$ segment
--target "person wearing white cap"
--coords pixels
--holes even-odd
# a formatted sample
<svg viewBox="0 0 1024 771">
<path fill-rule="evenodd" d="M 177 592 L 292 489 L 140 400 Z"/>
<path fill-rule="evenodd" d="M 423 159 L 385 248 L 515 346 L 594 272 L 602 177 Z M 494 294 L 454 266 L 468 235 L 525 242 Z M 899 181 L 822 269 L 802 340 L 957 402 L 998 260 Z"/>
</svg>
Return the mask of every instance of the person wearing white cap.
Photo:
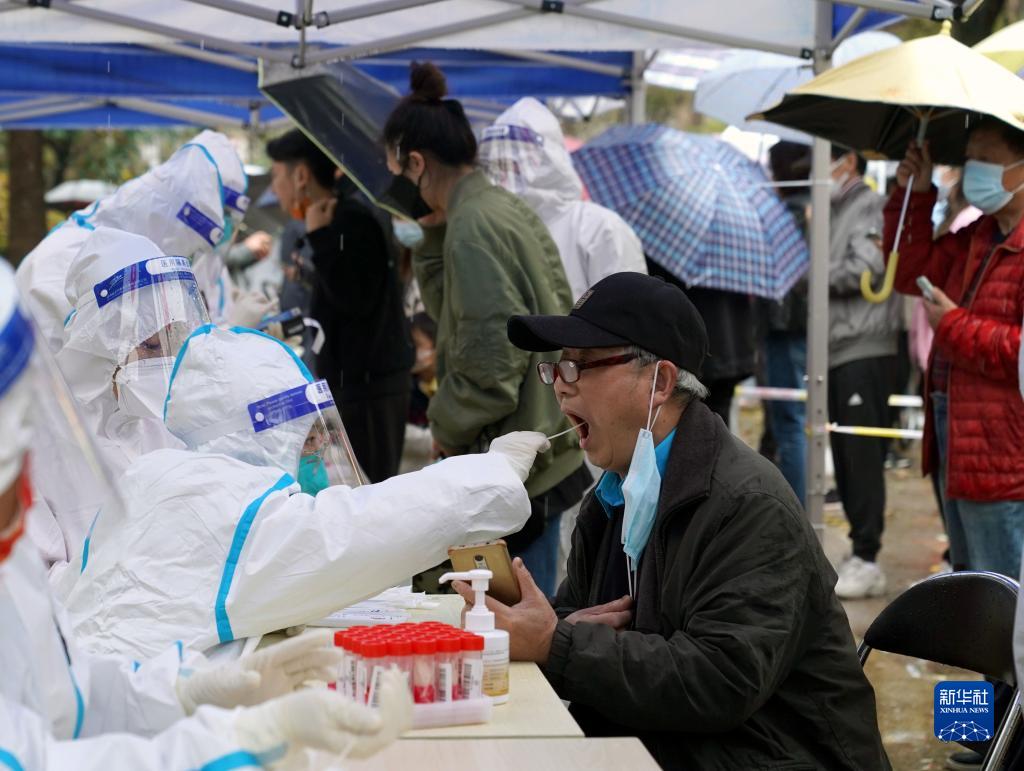
<svg viewBox="0 0 1024 771">
<path fill-rule="evenodd" d="M 62 346 L 64 322 L 73 309 L 65 294 L 65 279 L 71 263 L 92 231 L 101 226 L 111 227 L 144 236 L 158 245 L 166 254 L 182 256 L 201 266 L 217 247 L 224 248 L 230 243 L 232 202 L 244 204 L 244 198 L 224 193 L 225 178 L 238 185 L 245 172 L 230 170 L 240 164 L 226 137 L 212 132 L 204 132 L 180 148 L 164 163 L 119 187 L 113 194 L 70 216 L 21 261 L 17 270 L 17 285 L 47 345 L 54 353 Z M 252 317 L 274 312 L 272 302 L 262 308 L 243 307 L 239 316 L 228 316 L 230 294 L 219 284 L 224 275 L 217 269 L 202 270 L 200 287 L 208 306 L 232 323 L 253 323 Z M 233 163 L 216 159 L 233 158 Z"/>
<path fill-rule="evenodd" d="M 42 561 L 23 535 L 31 488 L 28 458 L 34 434 L 47 432 L 63 421 L 62 435 L 77 437 L 77 448 L 91 456 L 88 440 L 72 428 L 80 422 L 56 372 L 34 338 L 33 329 L 18 302 L 12 271 L 0 260 L 0 431 L 5 439 L 0 445 L 0 672 L 0 767 L 15 769 L 127 769 L 250 768 L 301 762 L 307 747 L 364 756 L 392 740 L 411 723 L 411 702 L 405 682 L 397 675 L 383 685 L 381 710 L 371 710 L 327 689 L 297 690 L 305 681 L 328 680 L 339 663 L 328 633 L 309 634 L 218 667 L 176 643 L 146 663 L 84 654 L 77 645 L 64 610 L 50 593 Z M 117 511 L 117 498 L 111 497 L 108 512 Z"/>
<path fill-rule="evenodd" d="M 101 511 L 90 534 L 91 547 L 67 601 L 83 644 L 98 652 L 150 656 L 177 638 L 198 650 L 314 620 L 401 582 L 445 559 L 448 546 L 503 536 L 522 527 L 531 512 L 524 481 L 538 452 L 549 446 L 543 434 L 522 431 L 495 439 L 487 453 L 452 458 L 379 484 L 358 486 L 362 480 L 327 382 L 314 380 L 299 358 L 281 342 L 253 330 L 203 326 L 187 338 L 174 363 L 164 414 L 165 426 L 189 448 L 157 450 L 138 459 L 120 480 L 128 514 L 122 521 Z"/>
<path fill-rule="evenodd" d="M 516 102 L 496 119 L 493 125 L 484 130 L 479 147 L 480 162 L 492 181 L 522 198 L 542 219 L 558 249 L 574 298 L 578 298 L 602 278 L 621 271 L 648 272 L 641 241 L 628 223 L 613 211 L 583 198 L 583 183 L 574 168 L 558 121 L 548 108 L 530 96 Z"/>
</svg>

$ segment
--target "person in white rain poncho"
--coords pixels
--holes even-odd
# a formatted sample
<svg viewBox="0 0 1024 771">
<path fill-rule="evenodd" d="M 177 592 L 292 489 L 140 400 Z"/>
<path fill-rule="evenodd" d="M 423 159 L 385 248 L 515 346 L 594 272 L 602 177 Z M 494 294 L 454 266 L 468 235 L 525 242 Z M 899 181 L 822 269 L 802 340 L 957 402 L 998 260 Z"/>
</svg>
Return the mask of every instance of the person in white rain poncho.
<svg viewBox="0 0 1024 771">
<path fill-rule="evenodd" d="M 277 340 L 244 328 L 225 329 L 201 327 L 185 342 L 175 362 L 165 408 L 165 423 L 189 450 L 160 450 L 138 458 L 121 480 L 128 516 L 122 521 L 100 512 L 90 538 L 90 550 L 67 602 L 82 642 L 95 651 L 150 655 L 176 639 L 198 649 L 311 621 L 398 583 L 444 559 L 447 546 L 499 537 L 522 527 L 530 511 L 524 483 L 537 453 L 549 446 L 542 434 L 516 433 L 494 440 L 488 453 L 453 458 L 379 484 L 359 486 L 360 476 L 326 382 L 316 381 L 292 351 Z"/>
<path fill-rule="evenodd" d="M 366 756 L 391 740 L 410 724 L 411 706 L 406 684 L 398 677 L 386 684 L 379 713 L 325 689 L 296 691 L 304 681 L 330 679 L 338 664 L 338 654 L 330 645 L 330 633 L 313 633 L 247 656 L 224 666 L 215 666 L 177 642 L 147 662 L 83 654 L 75 640 L 63 608 L 49 592 L 43 563 L 24 534 L 26 510 L 31 506 L 28 453 L 34 434 L 45 433 L 64 423 L 61 435 L 78 436 L 78 450 L 92 455 L 88 441 L 71 429 L 79 420 L 55 370 L 38 349 L 32 328 L 17 301 L 12 271 L 0 261 L 0 436 L 0 575 L 0 767 L 16 770 L 127 769 L 253 768 L 271 765 L 304 765 L 306 747 Z M 117 500 L 112 496 L 109 511 L 117 510 Z"/>
<path fill-rule="evenodd" d="M 583 184 L 574 168 L 556 117 L 536 99 L 528 97 L 520 100 L 499 116 L 493 125 L 485 129 L 479 147 L 480 161 L 493 182 L 520 196 L 544 222 L 558 248 L 574 298 L 580 297 L 590 287 L 606 276 L 623 271 L 647 272 L 641 242 L 630 226 L 615 212 L 595 203 L 583 200 Z"/>
<path fill-rule="evenodd" d="M 254 323 L 254 318 L 273 311 L 272 305 L 256 296 L 248 297 L 237 310 L 230 305 L 231 287 L 223 283 L 226 277 L 215 251 L 229 246 L 233 221 L 230 213 L 248 204 L 243 192 L 229 186 L 244 185 L 244 171 L 226 136 L 205 130 L 156 168 L 122 185 L 111 195 L 70 216 L 22 260 L 17 269 L 17 285 L 50 350 L 56 352 L 62 345 L 64 324 L 73 307 L 65 294 L 65 280 L 69 266 L 92 231 L 103 225 L 147 237 L 167 254 L 187 257 L 200 267 L 200 288 L 217 321 L 227 320 L 239 323 Z"/>
<path fill-rule="evenodd" d="M 65 294 L 74 307 L 64 330 L 65 342 L 55 358 L 114 479 L 120 476 L 139 455 L 157 449 L 184 446 L 163 425 L 163 406 L 174 358 L 188 334 L 209 321 L 193 272 L 185 257 L 167 256 L 147 238 L 100 226 L 91 232 L 69 268 Z M 38 495 L 49 507 L 56 525 L 45 528 L 51 533 L 59 528 L 62 543 L 51 547 L 52 536 L 36 543 L 50 559 L 61 563 L 79 554 L 99 504 L 82 489 L 43 465 L 34 476 Z M 45 451 L 49 454 L 67 452 L 66 443 L 58 441 Z M 70 467 L 73 458 L 64 459 Z"/>
</svg>

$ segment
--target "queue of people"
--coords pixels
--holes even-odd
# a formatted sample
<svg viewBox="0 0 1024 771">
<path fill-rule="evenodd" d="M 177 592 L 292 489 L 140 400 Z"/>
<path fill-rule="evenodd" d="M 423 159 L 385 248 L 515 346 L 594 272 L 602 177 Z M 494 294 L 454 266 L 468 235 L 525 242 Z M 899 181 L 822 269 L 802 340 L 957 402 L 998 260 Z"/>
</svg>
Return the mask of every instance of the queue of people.
<svg viewBox="0 0 1024 771">
<path fill-rule="evenodd" d="M 327 635 L 308 634 L 257 653 L 240 654 L 243 639 L 308 623 L 437 565 L 452 545 L 506 537 L 523 599 L 513 606 L 487 600 L 517 659 L 536 662 L 589 736 L 637 735 L 662 767 L 888 769 L 874 702 L 840 599 L 879 596 L 887 585 L 877 561 L 884 529 L 886 445 L 879 439 L 832 436 L 838 493 L 850 524 L 851 555 L 834 571 L 804 513 L 802 416 L 791 407 L 770 413 L 782 470 L 737 439 L 728 424 L 734 386 L 758 368 L 757 318 L 766 310 L 767 383 L 796 387 L 805 354 L 798 317 L 807 288 L 794 288 L 786 314 L 734 293 L 683 286 L 645 256 L 640 238 L 612 211 L 585 201 L 556 118 L 534 99 L 521 100 L 478 137 L 437 66 L 413 65 L 409 90 L 382 127 L 382 149 L 393 177 L 386 213 L 298 128 L 268 142 L 274 194 L 298 228 L 283 246 L 295 295 L 322 328 L 326 343 L 313 354 L 257 328 L 280 308 L 276 298 L 234 288 L 225 260 L 247 205 L 244 169 L 224 136 L 205 131 L 159 166 L 54 230 L 13 272 L 0 265 L 0 422 L 12 440 L 0 449 L 0 613 L 0 659 L 21 676 L 0 681 L 0 750 L 25 767 L 192 768 L 227 757 L 266 766 L 316 750 L 368 756 L 410 726 L 411 704 L 399 676 L 386 681 L 378 710 L 329 691 L 301 688 L 339 664 Z M 911 146 L 888 204 L 863 183 L 864 159 L 841 147 L 833 150 L 829 345 L 829 419 L 851 425 L 885 425 L 899 325 L 899 301 L 872 304 L 861 295 L 861 274 L 882 276 L 905 186 L 915 178 L 896 282 L 900 293 L 920 294 L 919 275 L 932 281 L 922 308 L 935 335 L 927 368 L 925 470 L 936 474 L 953 566 L 1018 576 L 1024 536 L 1016 439 L 1024 412 L 1019 383 L 1024 137 L 1001 123 L 981 121 L 970 132 L 962 192 L 984 215 L 972 226 L 932 239 L 932 176 L 927 146 Z M 410 411 L 431 437 L 430 465 L 399 475 Z M 803 153 L 782 146 L 771 155 L 774 177 L 789 182 L 805 174 Z M 574 530 L 564 581 L 559 582 L 558 540 L 563 516 Z M 806 217 L 806 194 L 787 194 L 791 212 Z"/>
</svg>

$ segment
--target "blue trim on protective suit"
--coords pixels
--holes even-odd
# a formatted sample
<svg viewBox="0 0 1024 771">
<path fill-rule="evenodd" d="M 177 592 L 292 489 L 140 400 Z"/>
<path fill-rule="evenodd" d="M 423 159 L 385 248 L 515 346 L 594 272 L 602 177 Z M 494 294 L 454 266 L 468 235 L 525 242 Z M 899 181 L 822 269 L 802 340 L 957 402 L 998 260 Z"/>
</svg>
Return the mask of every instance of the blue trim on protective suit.
<svg viewBox="0 0 1024 771">
<path fill-rule="evenodd" d="M 84 719 L 85 706 L 81 691 L 79 687 L 69 660 L 68 666 L 68 670 L 75 693 L 76 705 L 76 722 L 72 737 L 74 739 L 78 739 L 80 735 Z"/>
<path fill-rule="evenodd" d="M 287 488 L 296 481 L 290 474 L 284 474 L 275 484 L 247 506 L 236 527 L 215 602 L 215 613 L 219 642 L 231 642 L 234 638 L 226 608 L 227 598 L 240 555 L 255 518 L 266 498 L 272 493 Z"/>
<path fill-rule="evenodd" d="M 82 560 L 80 574 L 83 573 L 86 568 L 89 558 L 90 547 L 91 539 L 96 522 L 98 519 L 101 509 L 99 509 L 93 519 L 91 523 L 86 537 L 83 546 Z"/>
<path fill-rule="evenodd" d="M 261 757 L 247 751 L 240 750 L 217 758 L 203 765 L 197 771 L 233 771 L 234 769 L 254 767 L 259 768 L 264 768 L 265 764 Z"/>
<path fill-rule="evenodd" d="M 24 771 L 24 768 L 13 754 L 7 750 L 0 748 L 0 764 L 4 765 L 12 771 Z"/>
</svg>

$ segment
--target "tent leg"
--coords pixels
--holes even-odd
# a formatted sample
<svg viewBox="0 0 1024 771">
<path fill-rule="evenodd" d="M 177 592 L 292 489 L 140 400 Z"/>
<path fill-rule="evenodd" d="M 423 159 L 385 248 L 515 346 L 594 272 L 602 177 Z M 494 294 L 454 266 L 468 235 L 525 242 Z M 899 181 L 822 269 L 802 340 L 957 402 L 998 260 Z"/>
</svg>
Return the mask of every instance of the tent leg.
<svg viewBox="0 0 1024 771">
<path fill-rule="evenodd" d="M 820 540 L 824 538 L 824 500 L 826 492 L 826 467 L 828 404 L 829 267 L 829 231 L 830 199 L 828 187 L 818 181 L 830 178 L 830 143 L 815 138 L 812 153 L 812 210 L 810 235 L 811 261 L 808 294 L 807 357 L 807 393 L 806 418 L 808 433 L 806 508 L 808 517 Z M 816 25 L 814 67 L 816 74 L 825 71 L 830 65 L 828 50 L 831 40 L 832 1 L 819 0 L 816 4 Z"/>
<path fill-rule="evenodd" d="M 647 90 L 644 75 L 647 65 L 647 59 L 644 51 L 635 51 L 632 55 L 632 66 L 630 72 L 630 95 L 628 101 L 628 119 L 630 125 L 640 125 L 646 122 L 646 98 Z"/>
</svg>

